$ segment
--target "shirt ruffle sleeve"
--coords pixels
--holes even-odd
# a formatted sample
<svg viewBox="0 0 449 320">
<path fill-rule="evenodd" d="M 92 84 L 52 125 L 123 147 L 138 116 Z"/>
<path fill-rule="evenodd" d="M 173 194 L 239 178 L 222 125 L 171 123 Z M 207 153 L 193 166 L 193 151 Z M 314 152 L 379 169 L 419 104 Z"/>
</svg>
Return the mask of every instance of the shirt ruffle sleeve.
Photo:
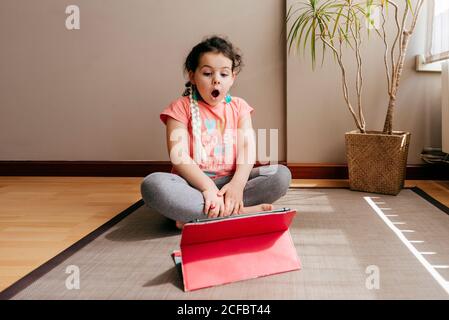
<svg viewBox="0 0 449 320">
<path fill-rule="evenodd" d="M 188 124 L 190 115 L 189 114 L 189 110 L 188 106 L 187 106 L 184 98 L 181 98 L 173 102 L 162 111 L 160 115 L 160 120 L 166 125 L 168 117 L 170 117 L 186 125 L 187 126 Z"/>
<path fill-rule="evenodd" d="M 252 113 L 254 110 L 244 99 L 240 98 L 239 97 L 238 101 L 239 119 L 241 119 Z"/>
</svg>

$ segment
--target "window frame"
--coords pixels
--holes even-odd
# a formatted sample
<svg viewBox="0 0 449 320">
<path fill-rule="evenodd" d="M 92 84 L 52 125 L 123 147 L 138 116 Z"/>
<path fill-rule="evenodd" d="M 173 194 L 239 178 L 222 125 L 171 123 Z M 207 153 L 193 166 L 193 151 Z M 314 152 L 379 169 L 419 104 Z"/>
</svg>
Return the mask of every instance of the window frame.
<svg viewBox="0 0 449 320">
<path fill-rule="evenodd" d="M 426 48 L 425 59 L 426 63 L 432 63 L 441 61 L 449 59 L 449 47 L 447 51 L 435 53 L 432 52 L 432 49 L 434 37 L 434 29 L 435 7 L 435 0 L 431 0 L 427 2 L 428 4 L 427 11 L 428 9 L 428 16 L 427 35 Z M 446 0 L 439 0 L 442 1 L 448 1 Z"/>
</svg>

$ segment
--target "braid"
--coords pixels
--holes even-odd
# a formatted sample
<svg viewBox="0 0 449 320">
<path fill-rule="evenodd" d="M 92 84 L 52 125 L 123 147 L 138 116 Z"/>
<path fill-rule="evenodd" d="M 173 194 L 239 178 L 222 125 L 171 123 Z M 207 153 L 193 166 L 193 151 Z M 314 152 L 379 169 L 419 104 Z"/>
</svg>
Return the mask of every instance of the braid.
<svg viewBox="0 0 449 320">
<path fill-rule="evenodd" d="M 202 161 L 202 160 L 207 158 L 206 153 L 202 145 L 201 138 L 201 122 L 199 108 L 196 95 L 197 95 L 196 91 L 193 85 L 190 84 L 189 89 L 185 89 L 189 91 L 190 106 L 192 127 L 193 141 L 193 145 L 194 161 L 199 165 Z"/>
<path fill-rule="evenodd" d="M 192 85 L 190 81 L 188 81 L 185 85 L 185 89 L 182 95 L 183 96 L 190 96 L 192 87 Z"/>
</svg>

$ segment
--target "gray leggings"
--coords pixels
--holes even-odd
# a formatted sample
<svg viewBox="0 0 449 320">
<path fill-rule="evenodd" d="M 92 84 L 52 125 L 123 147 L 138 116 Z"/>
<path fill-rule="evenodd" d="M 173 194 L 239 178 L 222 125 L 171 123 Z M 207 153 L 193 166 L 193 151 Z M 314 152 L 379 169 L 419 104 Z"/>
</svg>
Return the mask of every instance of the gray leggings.
<svg viewBox="0 0 449 320">
<path fill-rule="evenodd" d="M 141 185 L 141 191 L 142 197 L 146 205 L 163 215 L 173 220 L 187 222 L 198 218 L 203 219 L 208 217 L 203 213 L 204 207 L 204 198 L 201 192 L 189 184 L 185 179 L 178 175 L 170 173 L 156 172 L 145 177 Z M 271 165 L 258 167 L 251 170 L 248 181 L 244 189 L 243 198 L 244 206 L 252 206 L 264 203 L 272 203 L 285 195 L 289 187 L 291 180 L 291 172 L 286 166 L 280 165 Z M 226 176 L 213 180 L 219 189 L 231 180 L 232 176 Z"/>
</svg>

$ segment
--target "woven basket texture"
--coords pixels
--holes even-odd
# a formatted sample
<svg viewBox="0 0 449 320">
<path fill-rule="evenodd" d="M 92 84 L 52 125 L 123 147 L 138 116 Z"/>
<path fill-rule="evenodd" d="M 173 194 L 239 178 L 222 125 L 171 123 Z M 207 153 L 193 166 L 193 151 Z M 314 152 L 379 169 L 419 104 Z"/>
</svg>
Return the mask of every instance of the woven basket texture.
<svg viewBox="0 0 449 320">
<path fill-rule="evenodd" d="M 364 134 L 357 131 L 352 131 L 345 134 L 346 149 L 346 153 L 348 165 L 350 190 L 352 190 L 376 193 L 382 194 L 397 195 L 404 186 L 405 175 L 410 138 L 411 134 L 407 132 L 393 132 L 393 135 L 386 135 L 379 132 L 371 131 Z"/>
</svg>

